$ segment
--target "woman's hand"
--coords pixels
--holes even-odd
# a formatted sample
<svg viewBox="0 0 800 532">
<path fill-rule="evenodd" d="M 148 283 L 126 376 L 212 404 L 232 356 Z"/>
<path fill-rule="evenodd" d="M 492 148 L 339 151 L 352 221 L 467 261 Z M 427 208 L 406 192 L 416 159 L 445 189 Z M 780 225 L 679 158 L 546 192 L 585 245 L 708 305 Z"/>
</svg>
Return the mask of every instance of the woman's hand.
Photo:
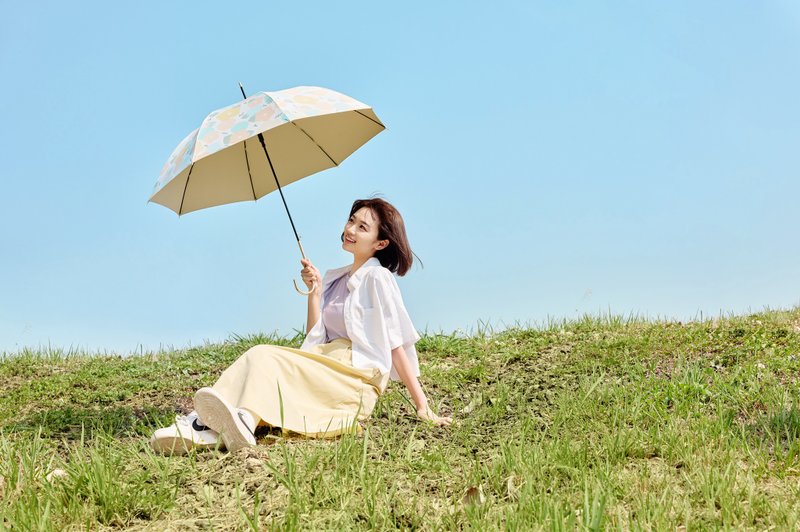
<svg viewBox="0 0 800 532">
<path fill-rule="evenodd" d="M 403 346 L 398 346 L 392 350 L 392 366 L 406 387 L 410 394 L 414 404 L 417 408 L 417 415 L 420 419 L 432 422 L 438 426 L 449 426 L 452 422 L 452 418 L 437 415 L 429 408 L 427 399 L 416 375 L 415 377 Z"/>
<path fill-rule="evenodd" d="M 301 259 L 301 264 L 305 267 L 300 271 L 303 282 L 310 290 L 315 282 L 320 287 L 322 282 L 322 277 L 318 269 L 312 264 L 310 260 L 306 258 L 307 259 Z"/>
<path fill-rule="evenodd" d="M 452 424 L 452 418 L 450 417 L 440 416 L 436 414 L 427 407 L 425 407 L 417 410 L 417 416 L 421 419 L 433 422 L 436 426 L 448 426 Z"/>
</svg>

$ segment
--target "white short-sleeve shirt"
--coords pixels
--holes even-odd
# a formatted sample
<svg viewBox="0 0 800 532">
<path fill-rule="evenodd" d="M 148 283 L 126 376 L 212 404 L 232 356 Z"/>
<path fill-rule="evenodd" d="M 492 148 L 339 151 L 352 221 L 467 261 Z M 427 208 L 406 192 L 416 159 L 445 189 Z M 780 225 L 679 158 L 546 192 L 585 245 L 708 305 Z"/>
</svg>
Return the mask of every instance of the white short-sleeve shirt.
<svg viewBox="0 0 800 532">
<path fill-rule="evenodd" d="M 395 278 L 391 271 L 381 265 L 377 258 L 372 257 L 354 272 L 347 283 L 349 294 L 344 304 L 344 319 L 348 337 L 352 343 L 352 366 L 359 369 L 377 368 L 383 373 L 389 372 L 391 380 L 399 380 L 399 376 L 392 367 L 391 350 L 403 346 L 414 375 L 419 376 L 419 365 L 415 344 L 420 338 L 412 323 L 406 310 Z M 300 349 L 305 349 L 324 343 L 327 337 L 323 320 L 319 319 L 307 335 Z M 348 272 L 350 265 L 327 271 L 323 277 L 321 308 L 325 308 L 324 294 L 330 284 Z"/>
</svg>

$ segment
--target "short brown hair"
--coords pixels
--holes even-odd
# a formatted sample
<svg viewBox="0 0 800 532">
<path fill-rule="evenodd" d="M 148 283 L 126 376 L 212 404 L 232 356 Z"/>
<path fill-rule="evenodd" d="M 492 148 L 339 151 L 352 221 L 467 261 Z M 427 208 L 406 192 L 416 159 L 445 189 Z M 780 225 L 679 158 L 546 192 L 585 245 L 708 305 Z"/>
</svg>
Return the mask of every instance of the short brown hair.
<svg viewBox="0 0 800 532">
<path fill-rule="evenodd" d="M 369 208 L 378 219 L 378 240 L 389 240 L 388 246 L 375 252 L 374 256 L 380 261 L 381 265 L 400 276 L 404 276 L 412 266 L 415 255 L 411 249 L 407 236 L 403 219 L 398 210 L 390 203 L 380 198 L 371 198 L 367 199 L 359 199 L 354 202 L 350 211 L 350 217 L 361 208 Z"/>
</svg>

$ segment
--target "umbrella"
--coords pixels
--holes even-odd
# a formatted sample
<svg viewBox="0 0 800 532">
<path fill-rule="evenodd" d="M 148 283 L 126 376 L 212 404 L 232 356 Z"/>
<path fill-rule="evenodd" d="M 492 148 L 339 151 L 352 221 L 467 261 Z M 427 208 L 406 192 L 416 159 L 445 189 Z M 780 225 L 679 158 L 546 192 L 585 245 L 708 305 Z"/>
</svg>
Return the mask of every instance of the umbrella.
<svg viewBox="0 0 800 532">
<path fill-rule="evenodd" d="M 180 215 L 213 206 L 242 201 L 255 201 L 275 190 L 279 191 L 303 258 L 305 254 L 281 187 L 325 169 L 336 166 L 385 127 L 370 107 L 348 96 L 326 88 L 303 86 L 279 91 L 259 92 L 248 98 L 239 84 L 244 100 L 210 113 L 198 128 L 185 137 L 174 150 L 162 170 L 149 201 L 163 205 Z"/>
</svg>

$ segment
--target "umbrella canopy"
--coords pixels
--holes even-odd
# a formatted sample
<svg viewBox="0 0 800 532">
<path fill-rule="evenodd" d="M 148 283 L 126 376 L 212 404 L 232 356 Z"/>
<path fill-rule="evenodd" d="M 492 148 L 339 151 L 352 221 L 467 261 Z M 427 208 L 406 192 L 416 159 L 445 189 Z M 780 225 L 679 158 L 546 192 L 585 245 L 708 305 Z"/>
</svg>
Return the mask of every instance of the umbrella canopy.
<svg viewBox="0 0 800 532">
<path fill-rule="evenodd" d="M 370 107 L 348 96 L 326 88 L 305 86 L 278 91 L 257 93 L 237 103 L 213 112 L 175 148 L 162 170 L 149 201 L 163 205 L 180 215 L 212 206 L 248 200 L 254 201 L 283 186 L 322 170 L 338 165 L 353 152 L 385 128 Z"/>
</svg>

